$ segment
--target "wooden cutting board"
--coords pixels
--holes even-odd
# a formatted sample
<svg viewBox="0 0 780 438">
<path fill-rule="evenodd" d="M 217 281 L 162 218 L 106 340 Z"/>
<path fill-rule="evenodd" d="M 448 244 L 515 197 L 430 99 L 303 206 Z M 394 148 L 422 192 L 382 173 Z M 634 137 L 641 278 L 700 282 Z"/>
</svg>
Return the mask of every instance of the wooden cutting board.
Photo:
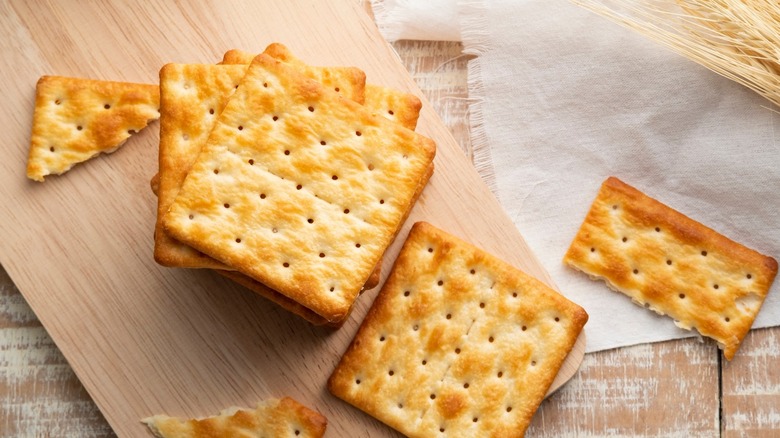
<svg viewBox="0 0 780 438">
<path fill-rule="evenodd" d="M 167 62 L 214 63 L 227 49 L 238 48 L 257 52 L 277 40 L 311 64 L 354 65 L 366 70 L 369 82 L 393 86 L 423 96 L 359 4 L 353 0 L 335 2 L 272 0 L 255 1 L 125 2 L 60 1 L 49 4 L 20 0 L 0 3 L 0 37 L 2 41 L 2 155 L 0 231 L 2 263 L 119 436 L 148 436 L 139 418 L 156 413 L 203 417 L 231 405 L 252 406 L 260 399 L 289 395 L 320 411 L 329 418 L 328 436 L 397 436 L 393 431 L 327 393 L 325 383 L 379 289 L 366 292 L 359 300 L 350 320 L 338 331 L 315 327 L 211 272 L 162 268 L 154 263 L 151 253 L 156 201 L 149 188 L 149 179 L 156 171 L 158 124 L 154 123 L 117 152 L 79 165 L 63 177 L 49 177 L 43 185 L 26 179 L 25 172 L 36 80 L 45 74 L 157 83 L 159 68 Z M 385 260 L 384 273 L 388 271 L 412 222 L 423 219 L 482 247 L 548 283 L 552 284 L 516 229 L 426 101 L 418 130 L 438 143 L 435 174 Z M 553 386 L 554 390 L 574 375 L 585 351 L 583 334 Z"/>
</svg>

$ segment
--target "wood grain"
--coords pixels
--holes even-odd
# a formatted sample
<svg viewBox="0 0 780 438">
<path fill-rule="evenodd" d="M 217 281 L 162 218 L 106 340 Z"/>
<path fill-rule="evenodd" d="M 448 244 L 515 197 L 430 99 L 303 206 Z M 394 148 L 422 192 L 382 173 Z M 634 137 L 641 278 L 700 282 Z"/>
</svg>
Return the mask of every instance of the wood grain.
<svg viewBox="0 0 780 438">
<path fill-rule="evenodd" d="M 47 73 L 156 83 L 157 70 L 166 62 L 214 62 L 228 48 L 239 47 L 258 52 L 270 41 L 284 41 L 295 53 L 315 64 L 354 64 L 365 69 L 370 81 L 422 94 L 368 19 L 353 2 L 281 1 L 227 3 L 207 0 L 189 3 L 61 2 L 34 6 L 22 1 L 1 4 L 0 34 L 9 44 L 3 58 L 17 68 L 4 70 L 3 92 L 7 100 L 0 113 L 6 131 L 2 177 L 3 203 L 0 237 L 4 243 L 0 260 L 117 434 L 133 436 L 147 433 L 137 419 L 156 412 L 198 417 L 231 405 L 249 405 L 269 396 L 290 395 L 323 412 L 330 419 L 330 436 L 391 436 L 395 433 L 326 393 L 324 382 L 354 333 L 377 291 L 367 292 L 357 304 L 350 322 L 336 332 L 314 327 L 210 272 L 165 269 L 154 264 L 150 255 L 155 202 L 147 183 L 156 170 L 157 132 L 146 129 L 117 152 L 76 167 L 66 175 L 37 185 L 24 178 L 34 84 L 40 75 Z M 418 129 L 438 142 L 435 174 L 400 235 L 403 239 L 412 221 L 427 220 L 482 247 L 549 283 L 549 279 L 430 105 L 425 102 Z M 389 249 L 385 273 L 400 248 L 401 238 Z"/>
<path fill-rule="evenodd" d="M 719 436 L 721 429 L 726 437 L 772 437 L 780 428 L 780 377 L 776 364 L 780 351 L 780 328 L 755 330 L 749 334 L 734 360 L 723 364 L 722 375 L 718 371 L 718 352 L 710 345 L 693 340 L 674 341 L 619 349 L 587 355 L 580 370 L 571 382 L 545 401 L 533 421 L 527 437 L 566 436 L 666 436 Z M 4 271 L 0 271 L 0 436 L 65 436 L 98 437 L 113 435 L 110 428 L 61 354 Z M 393 44 L 401 59 L 464 151 L 469 152 L 467 115 L 466 58 L 459 57 L 461 48 L 459 43 L 403 41 Z M 722 382 L 722 427 L 719 413 L 718 380 Z"/>
<path fill-rule="evenodd" d="M 723 364 L 722 398 L 723 416 L 722 428 L 724 437 L 776 437 L 780 428 L 780 368 L 777 363 L 780 352 L 780 327 L 752 331 L 745 338 L 736 357 L 730 362 Z"/>
</svg>

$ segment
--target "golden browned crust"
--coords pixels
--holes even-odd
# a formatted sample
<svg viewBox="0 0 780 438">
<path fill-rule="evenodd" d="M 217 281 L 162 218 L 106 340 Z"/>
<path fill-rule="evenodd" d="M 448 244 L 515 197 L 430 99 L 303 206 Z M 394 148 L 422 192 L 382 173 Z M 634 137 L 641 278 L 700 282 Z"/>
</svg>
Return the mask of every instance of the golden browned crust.
<svg viewBox="0 0 780 438">
<path fill-rule="evenodd" d="M 305 407 L 288 396 L 280 400 L 272 399 L 259 403 L 254 410 L 235 408 L 226 409 L 218 415 L 199 419 L 185 419 L 175 418 L 164 415 L 156 415 L 142 420 L 158 438 L 191 438 L 246 437 L 253 436 L 319 438 L 324 435 L 328 420 L 317 412 Z"/>
<path fill-rule="evenodd" d="M 112 153 L 133 134 L 147 126 L 148 122 L 159 118 L 159 89 L 158 85 L 105 81 L 55 76 L 42 76 L 37 83 L 30 148 L 27 167 L 27 177 L 37 181 L 43 181 L 46 175 L 65 173 L 73 166 L 101 153 Z"/>
<path fill-rule="evenodd" d="M 724 236 L 612 177 L 604 182 L 581 227 L 564 258 L 566 264 L 591 276 L 605 281 L 608 286 L 629 296 L 637 303 L 674 319 L 677 325 L 688 330 L 694 328 L 700 333 L 717 341 L 727 359 L 731 359 L 751 326 L 777 273 L 777 262 Z"/>
<path fill-rule="evenodd" d="M 443 432 L 457 436 L 522 436 L 566 356 L 571 349 L 587 319 L 585 311 L 542 283 L 491 255 L 426 223 L 414 224 L 388 278 L 355 337 L 328 382 L 328 388 L 334 394 L 408 436 L 438 436 Z"/>
<path fill-rule="evenodd" d="M 166 230 L 175 237 L 280 292 L 331 321 L 343 319 L 410 207 L 413 196 L 434 157 L 435 144 L 430 140 L 380 117 L 373 116 L 360 105 L 299 74 L 291 67 L 264 54 L 254 60 L 242 82 L 223 112 L 176 199 L 164 219 Z"/>
</svg>

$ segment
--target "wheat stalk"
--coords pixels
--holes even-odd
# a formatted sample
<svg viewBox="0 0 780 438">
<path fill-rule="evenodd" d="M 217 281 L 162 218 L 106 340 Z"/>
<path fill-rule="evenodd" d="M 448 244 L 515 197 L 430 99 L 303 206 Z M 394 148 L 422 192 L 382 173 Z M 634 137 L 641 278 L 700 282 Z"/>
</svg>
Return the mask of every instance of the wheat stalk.
<svg viewBox="0 0 780 438">
<path fill-rule="evenodd" d="M 780 106 L 780 2 L 761 0 L 571 0 L 576 4 L 599 14 L 649 37 L 715 72 L 750 88 L 775 104 Z"/>
</svg>

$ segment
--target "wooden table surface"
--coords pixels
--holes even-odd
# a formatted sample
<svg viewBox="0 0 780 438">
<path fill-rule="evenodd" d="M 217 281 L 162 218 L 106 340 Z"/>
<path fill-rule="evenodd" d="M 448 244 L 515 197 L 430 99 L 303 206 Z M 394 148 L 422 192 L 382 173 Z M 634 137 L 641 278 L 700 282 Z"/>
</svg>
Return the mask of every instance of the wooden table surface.
<svg viewBox="0 0 780 438">
<path fill-rule="evenodd" d="M 665 436 L 696 437 L 733 436 L 760 437 L 780 436 L 780 367 L 776 363 L 780 353 L 780 328 L 752 330 L 733 361 L 726 363 L 713 343 L 692 339 L 623 348 L 586 355 L 580 371 L 570 382 L 544 402 L 527 433 L 528 437 L 591 436 Z M 112 436 L 113 432 L 4 270 L 0 269 L 0 436 Z M 452 42 L 403 41 L 394 44 L 395 49 L 435 109 L 449 127 L 467 155 L 471 156 L 468 128 L 467 56 L 461 54 L 462 45 Z"/>
</svg>

